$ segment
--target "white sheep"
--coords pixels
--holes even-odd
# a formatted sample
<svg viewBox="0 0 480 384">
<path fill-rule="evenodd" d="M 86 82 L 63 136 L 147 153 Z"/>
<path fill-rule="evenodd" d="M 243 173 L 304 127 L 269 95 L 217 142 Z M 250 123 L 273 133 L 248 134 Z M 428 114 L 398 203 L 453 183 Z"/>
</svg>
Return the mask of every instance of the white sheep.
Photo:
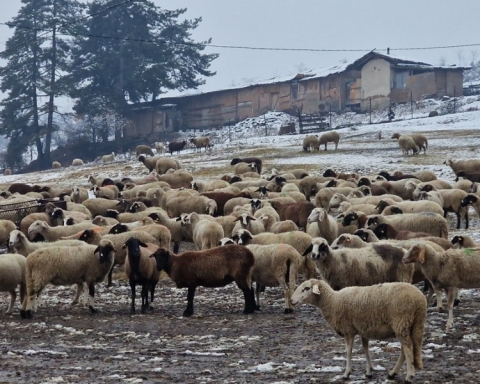
<svg viewBox="0 0 480 384">
<path fill-rule="evenodd" d="M 68 226 L 52 227 L 45 222 L 46 221 L 37 220 L 31 224 L 28 229 L 28 237 L 33 240 L 37 234 L 41 234 L 47 241 L 52 242 L 58 240 L 62 237 L 70 236 L 82 230 L 90 228 L 100 228 L 90 222 L 84 222 L 77 224 Z"/>
<path fill-rule="evenodd" d="M 82 159 L 76 158 L 72 161 L 72 166 L 80 166 L 84 165 L 84 163 Z"/>
<path fill-rule="evenodd" d="M 224 236 L 224 232 L 222 226 L 216 222 L 203 219 L 195 212 L 182 216 L 182 224 L 185 226 L 191 226 L 192 232 L 192 237 L 197 250 L 204 250 L 216 247 L 220 241 Z"/>
<path fill-rule="evenodd" d="M 306 233 L 313 237 L 322 237 L 326 239 L 330 244 L 337 238 L 338 234 L 338 226 L 336 220 L 328 214 L 324 208 L 316 208 L 312 210 L 312 211 L 307 220 L 308 222 L 306 230 Z"/>
<path fill-rule="evenodd" d="M 11 300 L 6 312 L 8 314 L 12 312 L 16 297 L 16 289 L 20 284 L 20 301 L 23 302 L 25 295 L 25 288 L 26 258 L 21 255 L 15 254 L 4 254 L 0 256 L 0 292 L 9 292 Z"/>
<path fill-rule="evenodd" d="M 232 228 L 232 233 L 234 233 L 238 230 L 243 228 L 247 230 L 254 235 L 265 232 L 265 228 L 261 219 L 257 219 L 246 213 L 243 213 L 235 219 L 236 223 L 233 229 Z"/>
<path fill-rule="evenodd" d="M 157 154 L 163 154 L 165 149 L 165 147 L 163 143 L 159 142 L 155 142 L 154 144 Z"/>
<path fill-rule="evenodd" d="M 102 163 L 104 163 L 111 162 L 115 160 L 115 154 L 113 151 L 111 154 L 107 155 L 103 155 L 101 158 Z"/>
<path fill-rule="evenodd" d="M 345 342 L 347 354 L 347 363 L 343 378 L 348 379 L 352 369 L 352 353 L 354 338 L 358 334 L 362 339 L 362 345 L 366 359 L 366 377 L 371 379 L 373 367 L 369 352 L 369 339 L 377 339 L 382 340 L 394 337 L 401 342 L 401 351 L 400 356 L 395 366 L 388 374 L 388 379 L 393 379 L 399 372 L 405 359 L 407 363 L 407 371 L 405 382 L 410 382 L 415 373 L 415 369 L 423 369 L 422 354 L 422 348 L 427 310 L 427 303 L 422 293 L 414 286 L 404 283 L 387 283 L 365 287 L 352 287 L 334 291 L 325 281 L 311 279 L 301 284 L 295 291 L 291 299 L 292 305 L 309 304 L 318 307 L 326 321 L 338 335 L 345 338 Z"/>
</svg>

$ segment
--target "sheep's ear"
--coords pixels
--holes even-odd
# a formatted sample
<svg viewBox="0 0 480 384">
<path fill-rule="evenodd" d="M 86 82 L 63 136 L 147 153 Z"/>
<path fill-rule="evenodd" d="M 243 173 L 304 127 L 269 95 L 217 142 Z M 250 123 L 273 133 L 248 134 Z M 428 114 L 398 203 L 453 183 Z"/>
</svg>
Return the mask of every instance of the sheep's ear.
<svg viewBox="0 0 480 384">
<path fill-rule="evenodd" d="M 242 216 L 238 216 L 235 220 L 232 221 L 235 222 L 241 220 Z"/>
<path fill-rule="evenodd" d="M 318 295 L 322 294 L 321 293 L 317 284 L 313 285 L 312 289 L 312 293 Z"/>
<path fill-rule="evenodd" d="M 312 252 L 313 248 L 313 244 L 310 244 L 308 248 L 307 248 L 303 254 L 303 256 L 305 256 L 310 253 Z"/>
<path fill-rule="evenodd" d="M 249 218 L 251 220 L 255 221 L 256 219 L 256 218 L 249 215 L 249 216 L 246 217 Z"/>
<path fill-rule="evenodd" d="M 425 261 L 425 249 L 420 247 L 417 247 L 418 255 L 418 259 L 421 264 L 423 264 Z"/>
<path fill-rule="evenodd" d="M 122 249 L 126 249 L 127 247 L 127 243 L 125 243 L 122 245 Z"/>
<path fill-rule="evenodd" d="M 149 246 L 145 243 L 141 241 L 138 241 L 139 246 L 146 248 Z"/>
<path fill-rule="evenodd" d="M 175 219 L 176 221 L 180 221 L 183 219 L 180 217 L 176 217 Z"/>
</svg>

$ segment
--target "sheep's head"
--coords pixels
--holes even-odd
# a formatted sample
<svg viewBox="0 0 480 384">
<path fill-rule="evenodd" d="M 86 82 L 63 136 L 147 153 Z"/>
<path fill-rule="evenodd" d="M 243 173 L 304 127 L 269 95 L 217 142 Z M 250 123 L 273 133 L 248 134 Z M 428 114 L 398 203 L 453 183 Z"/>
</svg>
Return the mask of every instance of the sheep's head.
<svg viewBox="0 0 480 384">
<path fill-rule="evenodd" d="M 125 224 L 119 223 L 117 224 L 116 224 L 110 229 L 108 233 L 111 234 L 118 234 L 127 232 L 129 229 Z"/>
<path fill-rule="evenodd" d="M 337 175 L 337 173 L 331 169 L 329 168 L 325 170 L 323 174 L 323 177 L 336 177 Z"/>
<path fill-rule="evenodd" d="M 83 231 L 79 237 L 79 240 L 83 241 L 90 244 L 93 239 L 94 239 L 95 235 L 95 231 L 92 229 L 87 229 Z"/>
<path fill-rule="evenodd" d="M 251 169 L 251 170 L 255 172 L 257 169 L 257 165 L 254 163 L 250 163 L 248 164 Z"/>
<path fill-rule="evenodd" d="M 335 246 L 332 242 L 332 249 L 338 249 L 344 247 L 348 247 L 352 240 L 351 235 L 347 234 L 343 234 L 337 238 L 334 243 L 335 243 Z"/>
<path fill-rule="evenodd" d="M 472 194 L 468 194 L 465 198 L 462 199 L 461 204 L 462 207 L 465 207 L 469 205 L 474 204 L 478 201 L 478 197 Z"/>
<path fill-rule="evenodd" d="M 369 231 L 363 229 L 359 229 L 354 232 L 354 235 L 359 236 L 362 241 L 367 242 L 369 241 L 370 234 Z"/>
<path fill-rule="evenodd" d="M 386 180 L 390 180 L 391 179 L 391 175 L 387 172 L 385 171 L 381 171 L 378 175 L 384 177 Z"/>
<path fill-rule="evenodd" d="M 141 255 L 140 248 L 141 247 L 145 248 L 149 247 L 145 243 L 138 239 L 134 237 L 130 237 L 122 246 L 122 249 L 127 249 L 127 253 L 129 258 L 139 259 Z"/>
<path fill-rule="evenodd" d="M 311 252 L 312 259 L 315 260 L 324 261 L 331 253 L 330 248 L 327 241 L 324 238 L 318 237 L 313 239 L 310 245 L 303 254 L 303 256 L 309 255 L 307 254 Z"/>
<path fill-rule="evenodd" d="M 93 175 L 91 174 L 90 174 L 87 179 L 87 181 L 93 184 L 95 184 L 95 179 Z M 78 188 L 77 186 L 76 188 Z"/>
<path fill-rule="evenodd" d="M 396 215 L 397 214 L 402 214 L 404 213 L 402 209 L 397 206 L 390 206 L 389 208 L 389 212 L 392 214 Z"/>
<path fill-rule="evenodd" d="M 160 215 L 158 213 L 154 212 L 151 213 L 147 216 L 150 217 L 155 223 L 159 223 L 160 221 Z M 177 221 L 179 221 L 178 219 Z"/>
<path fill-rule="evenodd" d="M 17 247 L 18 248 L 21 244 L 25 242 L 26 239 L 24 234 L 20 231 L 18 230 L 14 230 L 10 233 L 9 237 L 9 241 L 8 243 L 10 250 L 14 251 L 15 247 Z"/>
<path fill-rule="evenodd" d="M 387 224 L 383 223 L 384 224 L 379 224 L 373 231 L 376 236 L 380 239 L 387 239 L 388 237 L 388 231 Z"/>
<path fill-rule="evenodd" d="M 115 253 L 115 249 L 113 244 L 110 240 L 102 239 L 98 245 L 94 252 L 99 254 L 99 260 L 100 264 L 106 263 L 113 263 L 113 261 Z"/>
<path fill-rule="evenodd" d="M 66 217 L 65 219 L 64 217 L 63 224 L 64 226 L 68 226 L 72 225 L 77 224 L 74 218 L 72 217 Z"/>
<path fill-rule="evenodd" d="M 421 244 L 417 244 L 408 250 L 406 254 L 404 255 L 403 259 L 403 263 L 406 263 L 405 264 L 418 262 L 422 264 L 425 262 L 426 252 L 425 246 Z"/>
<path fill-rule="evenodd" d="M 170 263 L 171 254 L 168 250 L 161 248 L 157 249 L 152 255 L 150 255 L 151 258 L 155 258 L 156 262 L 157 270 L 161 271 L 167 268 Z"/>
<path fill-rule="evenodd" d="M 359 216 L 357 212 L 351 212 L 347 214 L 342 221 L 342 225 L 345 227 L 350 225 L 354 223 L 354 222 L 358 222 L 358 220 Z"/>
<path fill-rule="evenodd" d="M 245 245 L 253 238 L 251 233 L 248 230 L 244 229 L 239 229 L 231 238 L 231 239 L 240 245 Z"/>
<path fill-rule="evenodd" d="M 261 222 L 265 224 L 266 223 L 269 221 L 270 217 L 268 214 L 264 214 L 262 215 L 261 215 L 259 219 Z"/>
<path fill-rule="evenodd" d="M 40 234 L 44 229 L 49 227 L 47 223 L 45 221 L 37 220 L 30 225 L 28 229 L 28 236 L 30 240 L 33 240 L 37 234 Z"/>
<path fill-rule="evenodd" d="M 275 184 L 280 185 L 278 186 L 284 185 L 282 184 L 287 182 L 287 181 L 284 177 L 280 176 L 276 176 L 274 180 L 275 180 Z"/>
<path fill-rule="evenodd" d="M 180 221 L 182 227 L 185 227 L 191 224 L 191 215 L 189 214 L 181 214 L 179 218 L 177 218 L 177 221 Z"/>
<path fill-rule="evenodd" d="M 206 211 L 209 215 L 213 216 L 216 214 L 217 210 L 217 204 L 214 199 L 209 199 L 207 203 L 206 210 Z"/>
<path fill-rule="evenodd" d="M 375 227 L 377 226 L 379 221 L 378 217 L 375 216 L 373 217 L 368 218 L 367 223 L 367 227 L 371 229 L 373 228 L 371 227 Z"/>
<path fill-rule="evenodd" d="M 135 213 L 141 211 L 142 205 L 138 202 L 134 202 L 127 210 L 127 212 L 131 213 Z"/>
<path fill-rule="evenodd" d="M 257 219 L 252 216 L 246 213 L 243 213 L 233 221 L 239 221 L 241 225 L 242 228 L 247 228 L 247 227 L 253 219 L 254 222 Z"/>
<path fill-rule="evenodd" d="M 267 187 L 263 186 L 261 186 L 254 192 L 258 192 L 261 199 L 262 198 L 267 198 L 268 196 L 268 192 L 270 192 L 270 191 Z"/>
<path fill-rule="evenodd" d="M 331 198 L 329 202 L 329 209 L 336 208 L 337 208 L 341 205 L 339 204 L 347 199 L 346 198 L 345 196 L 338 193 L 335 193 Z"/>
<path fill-rule="evenodd" d="M 455 235 L 451 241 L 451 243 L 455 246 L 452 248 L 463 248 L 464 240 L 463 236 L 461 236 Z"/>
<path fill-rule="evenodd" d="M 232 239 L 228 238 L 224 238 L 220 239 L 220 240 L 217 245 L 219 246 L 223 246 L 228 245 L 235 244 L 235 243 Z"/>
<path fill-rule="evenodd" d="M 392 139 L 399 139 L 401 135 L 398 133 L 394 133 L 391 138 Z"/>
<path fill-rule="evenodd" d="M 252 213 L 254 213 L 259 209 L 262 207 L 262 202 L 258 199 L 252 199 L 250 202 Z"/>
<path fill-rule="evenodd" d="M 310 223 L 311 223 L 319 221 L 323 221 L 325 217 L 326 213 L 324 209 L 322 208 L 315 208 L 315 210 L 314 208 L 309 216 L 308 215 L 307 222 Z"/>
<path fill-rule="evenodd" d="M 63 219 L 64 215 L 64 213 L 62 209 L 60 208 L 55 208 L 51 214 L 51 220 L 62 219 Z"/>
<path fill-rule="evenodd" d="M 196 181 L 191 181 L 190 185 L 191 187 L 191 189 L 196 190 L 198 190 L 199 189 Z"/>
<path fill-rule="evenodd" d="M 314 305 L 316 301 L 316 296 L 321 294 L 319 287 L 319 280 L 311 279 L 304 282 L 300 285 L 296 289 L 291 297 L 290 301 L 292 305 L 305 304 L 309 304 Z"/>
<path fill-rule="evenodd" d="M 366 185 L 364 186 L 369 186 L 371 185 L 371 181 L 366 177 L 361 177 L 363 178 L 360 178 L 357 185 L 358 187 L 362 186 Z"/>
<path fill-rule="evenodd" d="M 120 214 L 118 210 L 111 209 L 107 209 L 105 215 L 105 217 L 115 218 L 116 219 L 119 215 Z"/>
<path fill-rule="evenodd" d="M 144 155 L 140 155 L 138 158 L 138 161 L 143 162 L 141 163 L 145 164 L 146 158 Z"/>
</svg>

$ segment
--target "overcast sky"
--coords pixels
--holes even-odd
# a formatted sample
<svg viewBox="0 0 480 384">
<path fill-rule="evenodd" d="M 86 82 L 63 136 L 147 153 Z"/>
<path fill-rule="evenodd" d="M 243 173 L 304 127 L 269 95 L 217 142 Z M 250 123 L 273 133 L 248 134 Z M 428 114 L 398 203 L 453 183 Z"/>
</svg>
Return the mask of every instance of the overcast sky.
<svg viewBox="0 0 480 384">
<path fill-rule="evenodd" d="M 156 4 L 166 9 L 187 8 L 186 18 L 202 17 L 203 21 L 192 37 L 198 41 L 212 38 L 212 44 L 259 47 L 333 49 L 349 50 L 362 49 L 370 50 L 375 48 L 383 53 L 388 46 L 394 55 L 435 64 L 444 56 L 447 64 L 468 65 L 472 58 L 472 51 L 477 51 L 480 59 L 480 0 L 402 0 L 398 1 L 374 0 L 363 1 L 351 0 L 304 0 L 300 1 L 282 0 L 245 0 L 239 1 L 211 0 L 152 0 Z M 220 57 L 213 63 L 212 69 L 218 72 L 215 76 L 207 79 L 207 84 L 200 90 L 205 91 L 221 89 L 253 79 L 259 80 L 279 75 L 288 75 L 300 68 L 310 69 L 334 65 L 344 59 L 353 60 L 368 52 L 301 52 L 206 48 L 208 53 L 219 53 Z M 0 0 L 0 22 L 10 21 L 17 13 L 21 5 L 20 0 Z M 396 49 L 411 47 L 429 47 L 474 44 L 479 46 L 458 48 L 404 51 Z M 6 41 L 11 34 L 11 29 L 0 24 L 0 50 L 4 49 Z M 458 55 L 463 56 L 462 63 Z"/>
</svg>

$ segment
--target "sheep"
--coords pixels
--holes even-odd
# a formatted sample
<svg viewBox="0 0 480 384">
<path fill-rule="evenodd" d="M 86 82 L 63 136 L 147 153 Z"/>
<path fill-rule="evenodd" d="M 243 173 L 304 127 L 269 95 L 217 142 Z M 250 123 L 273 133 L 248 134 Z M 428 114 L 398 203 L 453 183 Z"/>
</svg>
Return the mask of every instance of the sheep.
<svg viewBox="0 0 480 384">
<path fill-rule="evenodd" d="M 452 188 L 455 189 L 459 189 L 463 190 L 467 192 L 472 192 L 473 186 L 474 188 L 474 183 L 468 179 L 460 178 L 453 186 Z"/>
<path fill-rule="evenodd" d="M 419 153 L 419 149 L 417 145 L 411 136 L 405 135 L 401 135 L 397 137 L 391 137 L 393 138 L 397 138 L 398 140 L 398 144 L 404 156 L 409 154 L 409 151 L 412 151 L 412 155 L 418 154 Z"/>
<path fill-rule="evenodd" d="M 331 197 L 327 204 L 325 202 L 326 198 L 330 195 L 330 193 L 321 195 L 322 204 L 326 204 L 326 208 L 330 210 L 333 208 L 338 208 L 342 202 L 347 201 L 354 206 L 361 204 L 373 204 L 377 205 L 382 199 L 389 199 L 395 202 L 400 202 L 403 200 L 398 196 L 393 195 L 371 196 L 366 196 L 359 198 L 348 198 L 344 195 L 340 193 L 334 193 Z"/>
<path fill-rule="evenodd" d="M 199 149 L 201 153 L 201 149 L 204 147 L 206 153 L 207 148 L 210 148 L 210 138 L 208 137 L 203 136 L 203 137 L 192 138 L 191 137 L 190 142 L 195 145 L 196 149 L 196 151 Z"/>
<path fill-rule="evenodd" d="M 184 140 L 180 142 L 170 142 L 168 145 L 168 150 L 172 156 L 174 151 L 178 152 L 177 153 L 177 155 L 179 154 L 181 150 L 183 150 L 186 145 L 187 145 L 187 141 Z"/>
<path fill-rule="evenodd" d="M 77 224 L 78 223 L 89 220 L 92 218 L 88 215 L 80 212 L 66 211 L 60 208 L 55 208 L 51 214 L 50 218 L 52 223 L 57 222 L 58 225 L 62 225 L 63 221 L 70 217 L 74 219 Z"/>
<path fill-rule="evenodd" d="M 197 190 L 199 193 L 203 193 L 217 190 L 217 189 L 230 187 L 230 185 L 227 181 L 221 180 L 213 180 L 208 182 L 200 181 L 196 180 L 198 181 L 192 181 L 191 184 L 191 189 Z M 239 188 L 234 187 L 239 190 L 237 191 L 240 192 Z"/>
<path fill-rule="evenodd" d="M 353 190 L 352 188 L 322 188 L 315 194 L 314 201 L 316 207 L 318 207 L 329 208 L 329 204 L 332 198 L 335 194 L 340 194 L 345 196 Z"/>
<path fill-rule="evenodd" d="M 10 168 L 6 168 L 4 171 L 4 174 L 5 176 L 12 175 L 12 170 Z"/>
<path fill-rule="evenodd" d="M 159 181 L 163 181 L 168 183 L 171 188 L 188 188 L 193 180 L 193 176 L 189 173 L 181 168 L 170 174 L 168 173 L 158 176 Z"/>
<path fill-rule="evenodd" d="M 297 225 L 293 221 L 289 220 L 282 221 L 278 221 L 272 216 L 267 214 L 263 214 L 258 218 L 263 224 L 265 228 L 265 232 L 280 233 L 295 231 L 299 230 Z"/>
<path fill-rule="evenodd" d="M 323 133 L 320 137 L 318 141 L 318 147 L 320 147 L 323 143 L 325 146 L 325 152 L 327 149 L 327 143 L 330 142 L 334 142 L 335 144 L 335 152 L 337 149 L 340 137 L 340 135 L 335 131 L 331 131 L 329 132 Z"/>
<path fill-rule="evenodd" d="M 367 215 L 378 214 L 379 212 L 376 205 L 372 204 L 361 204 L 353 205 L 349 202 L 348 201 L 344 201 L 339 204 L 339 212 L 344 214 L 345 215 L 353 211 L 360 211 L 366 214 Z"/>
<path fill-rule="evenodd" d="M 308 224 L 306 228 L 306 233 L 313 237 L 321 237 L 325 238 L 330 245 L 338 235 L 338 226 L 336 221 L 333 217 L 329 216 L 325 209 L 321 208 L 314 208 L 309 216 L 307 220 Z"/>
<path fill-rule="evenodd" d="M 224 232 L 222 226 L 216 222 L 202 219 L 196 212 L 194 212 L 187 215 L 182 218 L 182 225 L 187 226 L 191 226 L 193 242 L 194 242 L 196 249 L 200 251 L 216 247 L 218 243 L 224 236 Z"/>
<path fill-rule="evenodd" d="M 235 158 L 231 161 L 230 165 L 234 166 L 236 164 L 242 162 L 248 163 L 252 163 L 252 162 L 256 164 L 257 169 L 256 169 L 259 174 L 261 174 L 262 170 L 262 161 L 260 158 L 256 157 L 248 157 L 246 158 Z"/>
<path fill-rule="evenodd" d="M 234 172 L 236 175 L 240 175 L 247 172 L 256 171 L 256 164 L 254 163 L 247 163 L 241 162 L 234 165 Z"/>
<path fill-rule="evenodd" d="M 327 322 L 337 334 L 345 339 L 347 362 L 343 378 L 348 380 L 352 367 L 352 352 L 354 337 L 358 334 L 362 339 L 362 344 L 366 359 L 366 377 L 371 379 L 373 368 L 368 347 L 369 339 L 377 339 L 382 340 L 393 337 L 397 338 L 401 344 L 401 351 L 400 356 L 395 366 L 388 374 L 388 379 L 393 379 L 399 372 L 404 361 L 407 360 L 407 371 L 405 382 L 410 383 L 416 369 L 423 369 L 422 354 L 422 347 L 427 310 L 427 304 L 423 295 L 416 287 L 405 283 L 388 283 L 365 287 L 352 287 L 336 291 L 332 290 L 325 281 L 312 279 L 302 283 L 295 291 L 291 299 L 292 305 L 303 304 L 309 304 L 318 307 Z"/>
<path fill-rule="evenodd" d="M 137 145 L 135 149 L 136 157 L 137 157 L 142 154 L 145 155 L 154 156 L 154 154 L 150 146 L 146 145 Z"/>
<path fill-rule="evenodd" d="M 182 169 L 182 167 L 179 161 L 174 159 L 166 158 L 160 158 L 156 161 L 155 165 L 155 169 L 158 174 L 161 175 L 165 174 L 169 169 L 173 169 L 175 170 Z"/>
<path fill-rule="evenodd" d="M 429 233 L 433 236 L 448 238 L 448 221 L 440 215 L 429 212 L 423 212 L 423 213 L 386 216 L 376 215 L 369 218 L 367 222 L 367 227 L 374 230 L 376 226 L 383 223 L 387 223 L 393 225 L 398 230 L 405 230 L 419 232 L 425 232 Z"/>
<path fill-rule="evenodd" d="M 247 230 L 254 235 L 265 232 L 265 228 L 262 221 L 257 219 L 246 213 L 243 213 L 233 220 L 237 223 L 232 230 L 232 234 L 233 233 L 242 228 Z"/>
<path fill-rule="evenodd" d="M 111 154 L 107 155 L 103 155 L 101 158 L 102 163 L 104 163 L 111 162 L 115 160 L 115 154 L 113 151 Z"/>
<path fill-rule="evenodd" d="M 134 237 L 131 237 L 123 244 L 122 249 L 127 249 L 127 254 L 125 262 L 125 271 L 129 281 L 132 297 L 131 312 L 135 314 L 135 293 L 136 285 L 139 284 L 142 286 L 141 295 L 142 301 L 141 312 L 146 313 L 147 309 L 153 309 L 148 303 L 148 291 L 150 290 L 151 297 L 150 301 L 153 302 L 155 288 L 160 278 L 160 273 L 157 269 L 155 259 L 149 257 L 160 247 L 152 244 L 146 244 Z"/>
<path fill-rule="evenodd" d="M 457 172 L 456 175 L 457 176 L 455 181 L 458 181 L 460 177 L 464 178 L 471 181 L 472 182 L 480 182 L 480 172 L 467 172 L 463 170 L 461 170 Z"/>
<path fill-rule="evenodd" d="M 176 217 L 183 213 L 191 213 L 193 212 L 202 213 L 206 212 L 214 217 L 217 209 L 217 205 L 215 201 L 204 196 L 190 196 L 189 198 L 183 197 L 179 197 L 173 198 L 168 201 L 166 205 L 166 209 L 169 217 Z"/>
<path fill-rule="evenodd" d="M 476 243 L 470 236 L 466 235 L 460 235 L 462 236 L 455 235 L 451 241 L 453 248 L 478 248 L 480 247 L 480 243 Z"/>
<path fill-rule="evenodd" d="M 157 154 L 163 154 L 165 150 L 165 145 L 163 143 L 159 142 L 155 142 L 154 145 Z"/>
<path fill-rule="evenodd" d="M 246 204 L 250 204 L 250 203 L 252 199 L 245 197 L 235 197 L 237 198 L 232 198 L 228 200 L 225 204 L 223 208 L 224 215 L 229 215 L 233 212 L 235 207 L 238 206 L 242 206 Z M 278 214 L 275 215 L 278 216 Z"/>
<path fill-rule="evenodd" d="M 95 284 L 103 281 L 110 270 L 114 262 L 115 249 L 112 242 L 108 240 L 101 240 L 97 247 L 87 245 L 72 248 L 65 246 L 39 249 L 30 254 L 27 259 L 27 270 L 26 275 L 27 295 L 22 304 L 21 318 L 32 318 L 32 310 L 36 311 L 38 296 L 49 283 L 56 285 L 66 285 L 77 284 L 77 293 L 72 304 L 77 303 L 85 282 L 89 290 L 89 308 L 92 313 L 98 313 L 94 305 Z"/>
<path fill-rule="evenodd" d="M 25 282 L 26 264 L 26 258 L 21 255 L 13 254 L 4 254 L 0 256 L 0 292 L 9 292 L 10 296 L 10 303 L 5 313 L 8 314 L 12 313 L 13 308 L 16 298 L 16 289 L 19 284 L 20 286 L 20 302 L 23 302 L 25 295 L 26 286 Z"/>
<path fill-rule="evenodd" d="M 147 191 L 153 188 L 161 194 L 163 192 L 162 188 L 167 188 L 165 187 L 172 188 L 167 182 L 163 181 L 157 181 L 155 182 L 136 186 L 132 184 L 126 184 L 127 188 L 122 191 L 121 196 L 122 198 L 127 199 L 137 197 L 137 194 L 142 191 Z"/>
<path fill-rule="evenodd" d="M 310 214 L 315 207 L 312 203 L 307 201 L 298 203 L 281 204 L 276 201 L 271 201 L 271 205 L 277 212 L 279 216 L 280 220 L 291 220 L 300 228 L 306 228 L 307 226 L 308 218 Z"/>
<path fill-rule="evenodd" d="M 319 140 L 318 136 L 314 135 L 307 135 L 303 140 L 303 142 L 302 146 L 304 151 L 307 152 L 315 150 L 319 150 Z"/>
<path fill-rule="evenodd" d="M 213 191 L 214 192 L 206 192 L 201 195 L 204 196 L 215 201 L 217 205 L 217 210 L 216 215 L 224 215 L 224 207 L 227 202 L 232 199 L 242 197 L 247 198 L 251 197 L 251 194 L 247 192 L 229 193 Z"/>
<path fill-rule="evenodd" d="M 70 196 L 73 202 L 78 203 L 82 203 L 89 198 L 88 191 L 87 189 L 76 186 L 74 186 L 72 190 L 72 192 Z"/>
<path fill-rule="evenodd" d="M 121 223 L 130 223 L 142 220 L 143 219 L 153 212 L 158 211 L 158 212 L 163 211 L 157 207 L 151 207 L 144 211 L 133 213 L 126 212 L 121 214 L 118 210 L 113 209 L 109 209 L 105 214 L 106 218 L 107 217 L 113 218 L 117 220 Z"/>
<path fill-rule="evenodd" d="M 424 154 L 426 154 L 426 150 L 428 147 L 428 140 L 423 134 L 415 133 L 408 135 L 401 135 L 398 133 L 394 133 L 391 138 L 394 139 L 400 139 L 401 136 L 410 136 L 418 147 L 420 153 L 422 149 L 424 150 Z"/>
<path fill-rule="evenodd" d="M 138 158 L 138 161 L 142 162 L 149 171 L 150 172 L 152 172 L 154 169 L 155 171 L 156 163 L 161 157 L 162 156 L 155 156 L 148 158 L 144 155 L 140 155 Z"/>
<path fill-rule="evenodd" d="M 62 167 L 60 162 L 56 161 L 53 161 L 52 164 L 52 169 L 60 169 Z"/>
<path fill-rule="evenodd" d="M 80 166 L 84 165 L 84 163 L 82 159 L 76 158 L 72 161 L 72 166 Z"/>
<path fill-rule="evenodd" d="M 95 199 L 88 199 L 82 202 L 82 203 L 90 212 L 93 218 L 98 215 L 105 216 L 108 209 L 116 209 L 118 202 L 117 200 L 110 200 L 102 198 L 97 198 Z"/>
<path fill-rule="evenodd" d="M 181 222 L 175 218 L 170 218 L 165 214 L 158 212 L 148 214 L 156 223 L 166 226 L 170 232 L 171 236 L 171 242 L 173 242 L 173 252 L 178 253 L 181 241 L 189 241 L 193 242 L 193 235 L 186 227 L 182 226 Z"/>
<path fill-rule="evenodd" d="M 15 230 L 16 230 L 16 224 L 9 220 L 2 220 L 4 219 L 0 220 L 0 245 L 2 245 L 6 244 L 11 232 Z"/>
<path fill-rule="evenodd" d="M 474 194 L 469 193 L 462 199 L 461 204 L 462 207 L 466 207 L 467 209 L 468 210 L 468 205 L 472 205 L 472 206 L 479 217 L 480 217 L 480 198 Z M 468 228 L 468 227 L 469 226 L 465 227 Z M 468 215 L 468 211 L 467 212 Z"/>
<path fill-rule="evenodd" d="M 333 250 L 324 238 L 318 237 L 313 239 L 303 253 L 304 256 L 311 252 L 311 257 L 316 263 L 321 275 L 329 284 L 334 290 L 339 290 L 349 286 L 365 286 L 388 282 L 411 282 L 414 270 L 413 266 L 407 266 L 402 263 L 402 259 L 405 253 L 405 249 L 388 244 L 373 244 L 361 249 L 353 249 L 347 248 L 339 250 Z"/>
<path fill-rule="evenodd" d="M 243 292 L 245 301 L 244 314 L 249 314 L 254 313 L 255 307 L 255 303 L 254 294 L 252 288 L 252 276 L 254 265 L 254 256 L 250 250 L 245 247 L 234 245 L 226 245 L 203 251 L 193 251 L 187 252 L 177 255 L 161 248 L 149 257 L 155 257 L 158 272 L 164 270 L 169 276 L 178 288 L 188 288 L 187 301 L 187 307 L 183 314 L 184 317 L 188 317 L 194 314 L 193 302 L 196 289 L 197 286 L 218 287 L 224 286 L 234 281 Z"/>
<path fill-rule="evenodd" d="M 297 203 L 305 202 L 306 200 L 305 196 L 301 193 L 299 191 L 285 192 L 272 192 L 266 187 L 265 186 L 261 186 L 254 192 L 258 192 L 260 198 L 274 199 L 280 197 L 289 197 L 291 198 Z"/>
<path fill-rule="evenodd" d="M 53 203 L 47 203 L 45 210 L 45 212 L 39 213 L 35 213 L 29 214 L 22 219 L 20 223 L 20 229 L 24 234 L 28 234 L 28 229 L 32 223 L 38 220 L 40 220 L 44 221 L 50 225 L 52 225 L 50 216 L 56 207 Z"/>
<path fill-rule="evenodd" d="M 443 163 L 445 164 L 451 167 L 451 168 L 455 174 L 462 170 L 468 173 L 471 173 L 478 172 L 478 169 L 480 169 L 480 159 L 460 160 L 456 161 L 449 159 L 448 159 Z"/>
<path fill-rule="evenodd" d="M 114 200 L 118 198 L 119 192 L 118 188 L 115 186 L 113 186 L 99 187 L 95 185 L 89 190 L 93 191 L 94 195 L 98 198 L 103 198 L 107 199 Z"/>
<path fill-rule="evenodd" d="M 253 253 L 255 260 L 252 277 L 256 284 L 256 309 L 260 309 L 260 296 L 261 286 L 275 287 L 279 286 L 283 288 L 285 302 L 284 313 L 293 313 L 292 307 L 290 302 L 290 298 L 294 290 L 297 279 L 297 273 L 304 261 L 299 253 L 291 246 L 287 244 L 272 244 L 270 245 L 248 245 L 247 248 Z"/>
<path fill-rule="evenodd" d="M 446 251 L 438 252 L 429 245 L 425 244 L 419 243 L 408 250 L 403 259 L 404 263 L 419 263 L 422 271 L 429 281 L 435 290 L 445 289 L 447 296 L 447 309 L 449 314 L 446 326 L 447 330 L 453 327 L 453 305 L 459 288 L 480 288 L 480 248 L 456 249 L 450 249 Z M 437 296 L 437 305 L 441 310 L 441 298 Z"/>
<path fill-rule="evenodd" d="M 375 235 L 380 239 L 387 239 L 404 240 L 418 238 L 428 237 L 432 236 L 428 233 L 422 232 L 400 231 L 391 225 L 386 223 L 378 225 L 374 230 Z"/>
<path fill-rule="evenodd" d="M 359 175 L 356 173 L 346 173 L 342 172 L 338 173 L 333 170 L 329 168 L 328 168 L 324 171 L 323 176 L 326 177 L 333 177 L 337 179 L 347 180 L 350 179 L 359 179 Z"/>
<path fill-rule="evenodd" d="M 444 214 L 443 208 L 436 203 L 432 201 L 407 201 L 403 202 L 397 202 L 392 206 L 394 206 L 400 209 L 405 213 L 433 212 L 442 215 Z M 383 214 L 384 210 L 391 205 L 385 200 L 381 200 L 376 207 L 378 213 Z"/>
<path fill-rule="evenodd" d="M 52 242 L 58 240 L 62 237 L 70 236 L 82 230 L 92 228 L 100 228 L 89 222 L 83 222 L 78 224 L 67 226 L 56 227 L 52 227 L 46 222 L 41 220 L 37 220 L 28 227 L 28 237 L 33 240 L 37 234 L 41 234 L 47 241 Z"/>
</svg>

